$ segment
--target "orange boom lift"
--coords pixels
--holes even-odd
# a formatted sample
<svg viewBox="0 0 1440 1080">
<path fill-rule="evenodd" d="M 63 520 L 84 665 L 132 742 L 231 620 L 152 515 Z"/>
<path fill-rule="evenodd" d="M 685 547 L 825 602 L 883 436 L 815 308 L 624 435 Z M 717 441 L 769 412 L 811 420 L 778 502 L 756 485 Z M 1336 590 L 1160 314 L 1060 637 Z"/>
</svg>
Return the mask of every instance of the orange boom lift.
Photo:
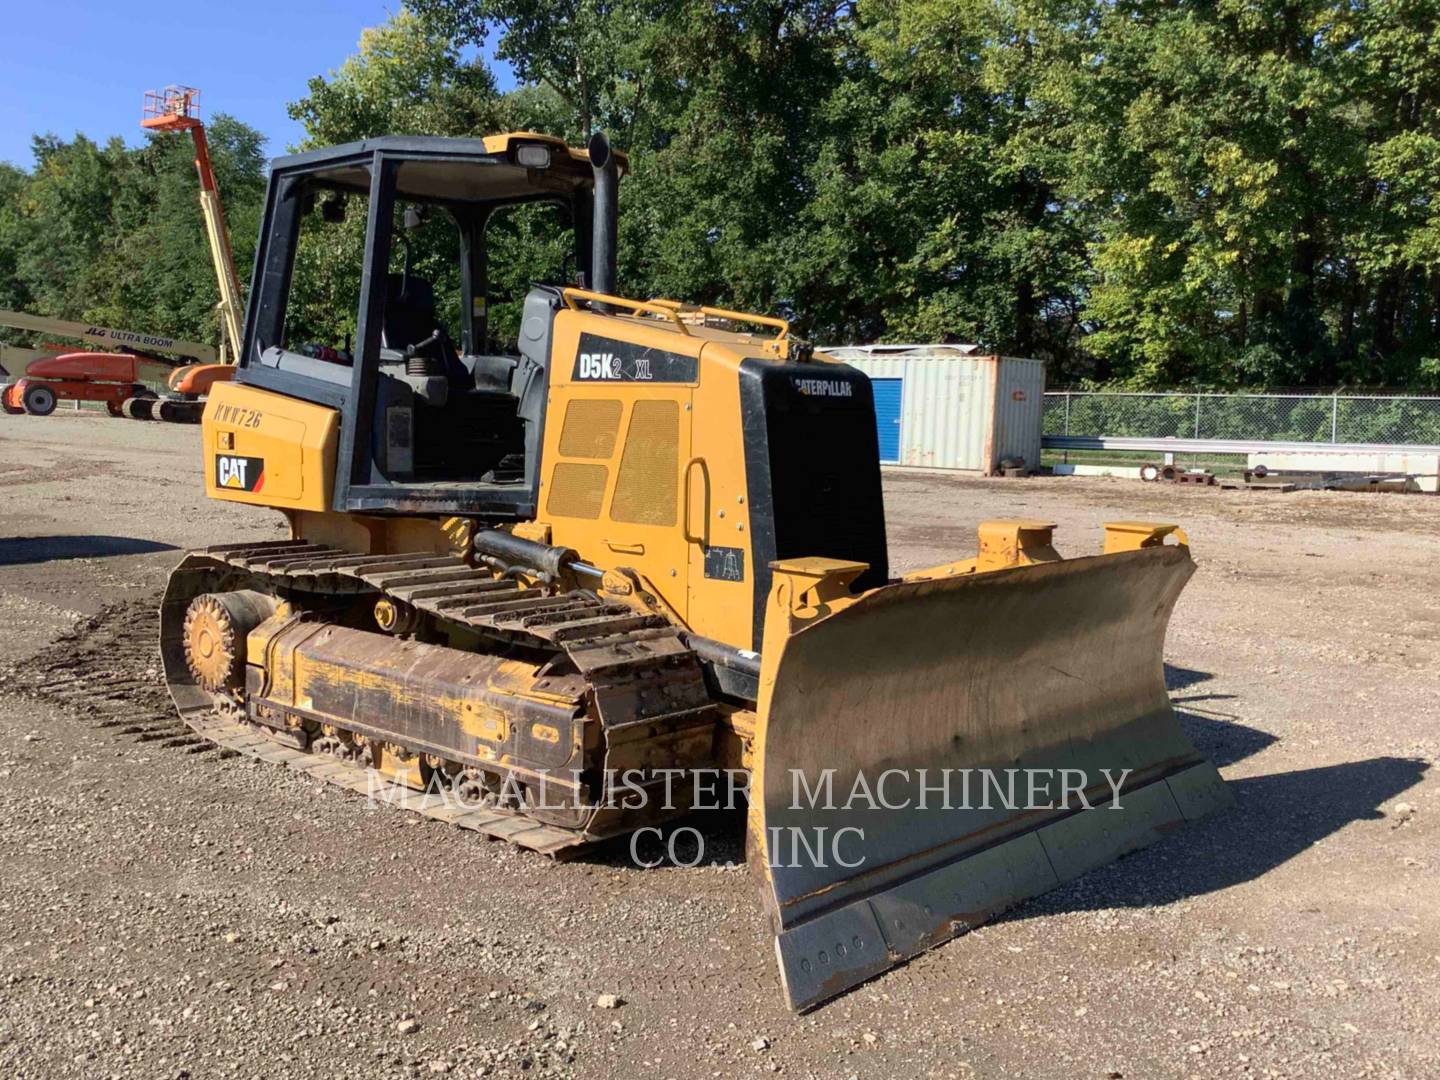
<svg viewBox="0 0 1440 1080">
<path fill-rule="evenodd" d="M 222 331 L 221 363 L 193 364 L 176 370 L 167 382 L 171 393 L 178 396 L 154 402 L 136 398 L 124 403 L 125 414 L 137 418 L 198 420 L 203 407 L 203 397 L 215 382 L 229 380 L 241 348 L 241 322 L 243 302 L 222 203 L 211 162 L 205 128 L 199 114 L 199 91 L 195 88 L 174 85 L 146 93 L 141 127 L 151 131 L 189 132 L 195 148 L 195 163 L 200 186 L 200 202 L 219 293 L 218 307 Z"/>
<path fill-rule="evenodd" d="M 0 411 L 11 414 L 50 415 L 61 400 L 102 402 L 112 416 L 122 416 L 122 403 L 131 398 L 155 401 L 155 393 L 144 384 L 159 381 L 177 364 L 214 364 L 216 353 L 212 346 L 158 335 L 0 309 L 0 326 L 40 335 L 72 339 L 105 351 L 77 351 L 71 346 L 43 343 L 39 349 L 4 347 L 0 353 L 27 363 L 20 378 L 0 385 Z"/>
</svg>

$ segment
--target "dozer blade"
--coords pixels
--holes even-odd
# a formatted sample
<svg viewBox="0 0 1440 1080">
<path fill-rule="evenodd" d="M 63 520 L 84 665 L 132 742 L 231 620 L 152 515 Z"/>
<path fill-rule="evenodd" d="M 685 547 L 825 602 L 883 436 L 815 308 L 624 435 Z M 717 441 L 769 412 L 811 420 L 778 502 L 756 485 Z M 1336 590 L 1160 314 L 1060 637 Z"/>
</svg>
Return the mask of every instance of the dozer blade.
<svg viewBox="0 0 1440 1080">
<path fill-rule="evenodd" d="M 816 559 L 777 564 L 767 617 L 749 831 L 751 865 L 763 878 L 784 986 L 792 1009 L 805 1010 L 1029 898 L 1079 876 L 1229 802 L 1221 777 L 1184 736 L 1171 709 L 1164 684 L 1162 651 L 1167 621 L 1194 565 L 1185 546 L 1151 546 L 1139 550 L 886 586 L 852 597 L 825 587 L 825 566 L 842 586 L 858 565 Z"/>
</svg>

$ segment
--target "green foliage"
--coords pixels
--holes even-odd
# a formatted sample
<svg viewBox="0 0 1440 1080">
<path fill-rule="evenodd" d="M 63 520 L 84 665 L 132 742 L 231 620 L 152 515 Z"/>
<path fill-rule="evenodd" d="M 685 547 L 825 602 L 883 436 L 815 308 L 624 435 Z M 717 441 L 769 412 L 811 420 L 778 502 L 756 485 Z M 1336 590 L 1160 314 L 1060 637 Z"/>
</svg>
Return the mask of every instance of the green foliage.
<svg viewBox="0 0 1440 1080">
<path fill-rule="evenodd" d="M 1436 278 L 1430 238 L 1439 175 L 1426 148 L 1435 131 L 1440 68 L 1435 59 L 1436 10 L 1428 0 L 1380 0 L 1358 5 L 1330 0 L 1176 3 L 1129 0 L 1093 8 L 1083 52 L 1061 63 L 1072 113 L 1056 132 L 1067 151 L 1063 182 L 1070 196 L 1091 209 L 1093 282 L 1084 311 L 1093 328 L 1083 343 L 1099 377 L 1119 378 L 1136 387 L 1193 381 L 1216 386 L 1408 382 L 1423 380 L 1423 356 L 1434 355 Z"/>
<path fill-rule="evenodd" d="M 358 52 L 327 76 L 310 79 L 307 96 L 289 106 L 290 115 L 304 125 L 303 150 L 391 134 L 424 134 L 475 138 L 502 128 L 500 99 L 490 72 L 481 64 L 465 60 L 456 44 L 404 8 L 386 24 L 362 31 Z M 291 341 L 338 345 L 353 338 L 356 328 L 366 209 L 361 200 L 348 199 L 345 221 L 332 224 L 313 214 L 304 221 L 294 273 L 294 290 L 287 316 L 287 334 Z M 443 222 L 431 221 L 417 235 L 404 237 L 414 246 L 412 271 L 435 281 L 438 300 L 458 297 L 458 270 L 454 261 L 454 233 L 444 231 Z M 403 244 L 396 242 L 395 270 L 402 266 Z M 458 325 L 458 311 L 449 311 L 450 326 Z"/>
<path fill-rule="evenodd" d="M 529 87 L 508 96 L 500 95 L 486 66 L 463 53 L 454 37 L 438 32 L 435 24 L 403 10 L 383 26 L 363 31 L 359 51 L 326 78 L 311 79 L 307 96 L 290 107 L 291 115 L 305 124 L 304 149 L 388 134 L 420 134 L 475 138 L 503 130 L 557 130 L 566 127 L 567 107 L 547 88 Z M 325 223 L 314 215 L 303 224 L 288 329 L 291 340 L 337 344 L 355 333 L 365 207 L 353 203 L 344 223 Z M 512 338 L 518 327 L 520 302 L 531 280 L 558 280 L 566 244 L 552 208 L 527 206 L 502 213 L 489 224 L 491 327 L 497 338 Z M 399 233 L 391 269 L 401 271 L 405 242 L 411 246 L 413 273 L 434 282 L 441 317 L 452 328 L 459 327 L 459 279 L 454 228 L 446 218 L 434 214 L 414 233 Z"/>
<path fill-rule="evenodd" d="M 600 127 L 630 156 L 621 194 L 621 291 L 790 314 L 815 341 L 963 340 L 1051 361 L 1051 384 L 1091 380 L 1125 387 L 1400 384 L 1440 388 L 1440 27 L 1435 0 L 745 0 L 719 5 L 685 0 L 412 0 L 384 25 L 364 32 L 357 52 L 291 106 L 310 148 L 392 132 L 471 136 L 509 129 L 543 130 L 579 142 Z M 0 168 L 0 303 L 191 333 L 210 328 L 211 287 L 183 147 L 176 139 L 141 150 L 40 138 L 32 173 Z M 334 342 L 353 330 L 363 224 L 355 213 L 341 226 L 307 222 L 291 317 L 298 332 Z M 492 325 L 504 337 L 527 283 L 561 276 L 569 247 L 556 219 L 537 207 L 498 218 L 491 233 Z M 237 249 L 249 251 L 258 210 L 258 135 L 234 130 L 220 158 Z M 415 265 L 451 303 L 457 291 L 445 222 L 435 220 L 413 237 Z M 523 86 L 502 95 L 480 57 L 481 45 L 513 66 Z"/>
<path fill-rule="evenodd" d="M 290 115 L 305 126 L 304 150 L 390 134 L 415 134 L 473 137 L 494 132 L 502 123 L 493 76 L 483 64 L 463 59 L 459 47 L 431 25 L 403 8 L 383 26 L 363 30 L 358 51 L 327 78 L 318 76 L 309 80 L 307 96 L 289 106 Z"/>
<path fill-rule="evenodd" d="M 1105 0 L 863 0 L 857 5 L 754 2 L 725 5 L 570 0 L 560 10 L 528 0 L 415 0 L 416 11 L 455 40 L 487 42 L 570 108 L 560 131 L 583 134 L 593 124 L 621 134 L 634 168 L 622 192 L 622 285 L 631 292 L 790 312 L 819 340 L 961 339 L 1051 360 L 1053 380 L 1092 378 L 1141 388 L 1183 382 L 1223 386 L 1352 382 L 1433 383 L 1440 374 L 1435 329 L 1440 240 L 1435 9 L 1430 0 L 1375 0 L 1363 6 L 1329 0 Z"/>
<path fill-rule="evenodd" d="M 565 126 L 549 133 L 582 139 L 588 136 L 596 118 L 611 123 L 640 107 L 657 42 L 656 34 L 679 5 L 662 0 L 409 0 L 407 7 L 450 42 L 481 47 L 494 38 L 496 58 L 510 63 L 521 83 L 543 88 L 565 109 Z"/>
<path fill-rule="evenodd" d="M 0 307 L 203 341 L 219 341 L 216 278 L 205 237 L 190 139 L 177 136 L 155 136 L 140 149 L 127 149 L 118 137 L 102 147 L 81 135 L 69 142 L 47 135 L 34 140 L 35 166 L 29 174 L 9 166 L 0 167 Z M 248 279 L 258 227 L 263 183 L 263 139 L 257 131 L 220 114 L 207 127 L 212 159 L 228 215 L 241 281 Z"/>
</svg>

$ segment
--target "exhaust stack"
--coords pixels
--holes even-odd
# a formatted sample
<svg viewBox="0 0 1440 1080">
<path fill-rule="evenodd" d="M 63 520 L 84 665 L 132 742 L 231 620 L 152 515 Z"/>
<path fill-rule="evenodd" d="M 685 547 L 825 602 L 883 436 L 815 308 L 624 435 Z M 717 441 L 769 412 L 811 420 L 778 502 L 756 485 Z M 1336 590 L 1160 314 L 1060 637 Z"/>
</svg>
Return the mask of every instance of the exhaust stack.
<svg viewBox="0 0 1440 1080">
<path fill-rule="evenodd" d="M 591 288 L 597 292 L 613 295 L 616 285 L 618 202 L 618 172 L 615 158 L 605 133 L 598 131 L 591 136 L 588 145 L 588 152 L 594 175 L 591 268 Z"/>
</svg>

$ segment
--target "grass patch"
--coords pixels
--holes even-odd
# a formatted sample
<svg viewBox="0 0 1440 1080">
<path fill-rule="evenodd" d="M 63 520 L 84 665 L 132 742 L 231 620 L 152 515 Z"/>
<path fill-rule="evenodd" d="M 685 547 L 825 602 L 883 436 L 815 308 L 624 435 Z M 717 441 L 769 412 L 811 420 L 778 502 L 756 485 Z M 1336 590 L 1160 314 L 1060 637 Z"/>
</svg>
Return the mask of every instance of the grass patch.
<svg viewBox="0 0 1440 1080">
<path fill-rule="evenodd" d="M 1041 464 L 1047 466 L 1060 464 L 1138 467 L 1146 463 L 1163 464 L 1165 459 L 1162 452 L 1091 450 L 1060 450 L 1044 449 L 1042 453 Z M 1175 465 L 1183 469 L 1205 469 L 1219 476 L 1242 477 L 1248 458 L 1243 454 L 1189 453 L 1174 452 L 1173 457 Z"/>
</svg>

